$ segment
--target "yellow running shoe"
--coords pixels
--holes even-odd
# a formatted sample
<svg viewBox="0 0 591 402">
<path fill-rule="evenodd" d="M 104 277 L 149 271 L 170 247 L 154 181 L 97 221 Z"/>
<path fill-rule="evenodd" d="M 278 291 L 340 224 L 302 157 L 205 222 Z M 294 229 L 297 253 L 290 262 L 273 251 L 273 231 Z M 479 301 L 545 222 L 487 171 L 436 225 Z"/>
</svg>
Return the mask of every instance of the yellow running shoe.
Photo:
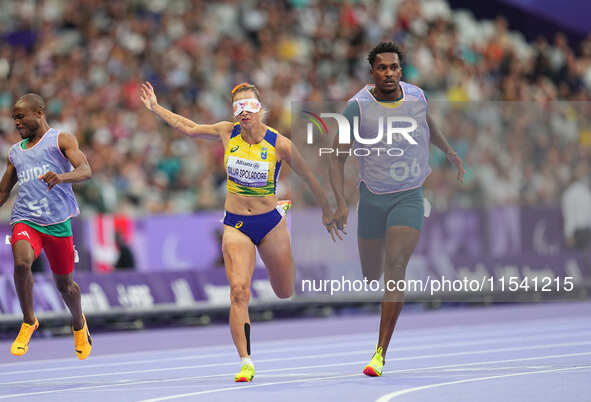
<svg viewBox="0 0 591 402">
<path fill-rule="evenodd" d="M 384 363 L 384 359 L 382 354 L 383 350 L 382 347 L 377 347 L 376 351 L 373 356 L 369 364 L 364 368 L 363 372 L 365 375 L 374 377 L 383 375 L 382 374 Z"/>
<path fill-rule="evenodd" d="M 27 353 L 28 349 L 28 344 L 35 330 L 39 327 L 39 323 L 37 319 L 35 319 L 35 325 L 30 325 L 23 322 L 20 329 L 19 333 L 16 338 L 11 347 L 11 354 L 17 356 L 21 356 Z"/>
<path fill-rule="evenodd" d="M 240 372 L 235 375 L 234 381 L 237 382 L 251 382 L 254 377 L 255 371 L 253 366 L 249 364 L 244 364 L 241 368 Z"/>
<path fill-rule="evenodd" d="M 92 348 L 92 339 L 89 332 L 86 321 L 85 317 L 83 315 L 84 323 L 83 328 L 79 330 L 73 330 L 75 347 L 75 351 L 78 358 L 82 360 L 86 359 L 90 353 Z"/>
</svg>

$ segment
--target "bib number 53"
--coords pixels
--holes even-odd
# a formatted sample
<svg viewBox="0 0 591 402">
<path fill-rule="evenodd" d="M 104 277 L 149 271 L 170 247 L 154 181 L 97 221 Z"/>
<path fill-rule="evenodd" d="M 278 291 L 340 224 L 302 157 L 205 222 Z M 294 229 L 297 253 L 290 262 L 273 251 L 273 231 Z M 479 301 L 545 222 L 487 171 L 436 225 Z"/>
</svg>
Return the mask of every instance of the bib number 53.
<svg viewBox="0 0 591 402">
<path fill-rule="evenodd" d="M 44 215 L 48 216 L 52 214 L 51 213 L 48 201 L 45 197 L 38 200 L 30 201 L 26 204 L 31 211 L 32 216 L 39 217 Z"/>
</svg>

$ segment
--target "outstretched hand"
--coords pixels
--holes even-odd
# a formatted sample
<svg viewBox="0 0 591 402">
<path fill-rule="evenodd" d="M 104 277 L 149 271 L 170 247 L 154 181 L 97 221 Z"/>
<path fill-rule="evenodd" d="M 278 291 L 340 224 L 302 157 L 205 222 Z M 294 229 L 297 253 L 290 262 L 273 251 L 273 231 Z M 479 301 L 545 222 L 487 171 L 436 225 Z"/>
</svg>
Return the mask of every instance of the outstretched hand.
<svg viewBox="0 0 591 402">
<path fill-rule="evenodd" d="M 154 107 L 158 104 L 154 89 L 150 83 L 147 81 L 142 84 L 140 91 L 140 99 L 145 106 L 148 110 L 152 111 Z"/>
<path fill-rule="evenodd" d="M 336 214 L 329 209 L 323 210 L 323 214 L 322 218 L 323 222 L 334 243 L 337 237 L 339 240 L 343 240 L 341 234 L 346 234 L 343 227 L 338 225 L 337 221 L 338 222 Z"/>
<path fill-rule="evenodd" d="M 454 165 L 455 165 L 458 170 L 457 177 L 458 182 L 462 184 L 464 183 L 464 177 L 465 171 L 462 160 L 459 156 L 454 150 L 446 155 L 448 160 Z"/>
</svg>

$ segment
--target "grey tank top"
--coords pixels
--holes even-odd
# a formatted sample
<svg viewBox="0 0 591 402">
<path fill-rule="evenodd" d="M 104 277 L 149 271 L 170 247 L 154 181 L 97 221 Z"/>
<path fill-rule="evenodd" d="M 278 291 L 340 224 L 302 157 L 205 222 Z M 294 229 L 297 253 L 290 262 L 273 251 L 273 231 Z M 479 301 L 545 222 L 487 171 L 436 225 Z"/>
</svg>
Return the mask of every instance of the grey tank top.
<svg viewBox="0 0 591 402">
<path fill-rule="evenodd" d="M 72 187 L 71 183 L 61 183 L 48 190 L 47 184 L 38 178 L 50 170 L 58 174 L 69 172 L 73 170 L 73 166 L 60 150 L 58 143 L 59 131 L 51 127 L 34 146 L 28 149 L 22 149 L 22 141 L 13 145 L 9 151 L 9 159 L 16 169 L 18 180 L 18 193 L 12 212 L 10 223 L 14 223 L 21 220 L 26 220 L 44 226 L 61 223 L 74 216 L 79 215 L 79 208 Z"/>
<path fill-rule="evenodd" d="M 359 167 L 359 182 L 363 181 L 371 192 L 380 194 L 397 192 L 421 186 L 431 171 L 429 163 L 430 131 L 427 122 L 427 104 L 426 99 L 421 89 L 413 85 L 400 81 L 403 97 L 401 101 L 390 105 L 378 102 L 370 91 L 370 86 L 364 87 L 349 100 L 358 102 L 360 112 L 359 129 L 354 141 L 353 148 Z M 370 143 L 377 138 L 382 138 L 379 143 Z M 416 144 L 409 143 L 409 136 Z M 405 132 L 406 138 L 400 133 Z"/>
</svg>

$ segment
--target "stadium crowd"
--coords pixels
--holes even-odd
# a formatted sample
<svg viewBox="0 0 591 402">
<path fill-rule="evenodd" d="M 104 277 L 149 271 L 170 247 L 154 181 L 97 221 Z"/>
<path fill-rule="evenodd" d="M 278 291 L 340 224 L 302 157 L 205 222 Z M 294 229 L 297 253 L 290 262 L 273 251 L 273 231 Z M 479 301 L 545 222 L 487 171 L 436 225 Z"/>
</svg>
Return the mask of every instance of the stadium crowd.
<svg viewBox="0 0 591 402">
<path fill-rule="evenodd" d="M 456 185 L 454 169 L 437 150 L 432 153 L 433 172 L 425 187 L 437 210 L 454 205 L 558 204 L 562 190 L 571 182 L 574 167 L 591 155 L 591 109 L 589 101 L 591 90 L 591 37 L 574 46 L 561 34 L 529 43 L 500 16 L 496 21 L 477 21 L 466 11 L 451 10 L 444 0 L 321 1 L 307 0 L 229 0 L 210 2 L 203 0 L 150 0 L 106 1 L 25 0 L 1 2 L 0 11 L 0 156 L 5 164 L 9 146 L 19 140 L 11 116 L 12 103 L 23 93 L 36 92 L 46 98 L 48 119 L 53 126 L 76 135 L 94 170 L 93 179 L 77 188 L 83 213 L 120 211 L 134 215 L 193 211 L 221 207 L 226 184 L 221 142 L 193 140 L 164 125 L 141 106 L 137 93 L 141 81 L 150 80 L 162 104 L 201 123 L 231 119 L 230 90 L 239 82 L 250 81 L 260 88 L 268 124 L 289 136 L 292 101 L 345 101 L 369 80 L 367 52 L 381 40 L 393 40 L 405 51 L 404 80 L 423 87 L 430 101 L 432 113 L 469 168 L 465 186 Z M 281 197 L 292 197 L 295 206 L 308 204 L 305 192 L 290 190 L 287 170 L 282 177 Z M 6 220 L 10 208 L 0 211 Z"/>
</svg>

